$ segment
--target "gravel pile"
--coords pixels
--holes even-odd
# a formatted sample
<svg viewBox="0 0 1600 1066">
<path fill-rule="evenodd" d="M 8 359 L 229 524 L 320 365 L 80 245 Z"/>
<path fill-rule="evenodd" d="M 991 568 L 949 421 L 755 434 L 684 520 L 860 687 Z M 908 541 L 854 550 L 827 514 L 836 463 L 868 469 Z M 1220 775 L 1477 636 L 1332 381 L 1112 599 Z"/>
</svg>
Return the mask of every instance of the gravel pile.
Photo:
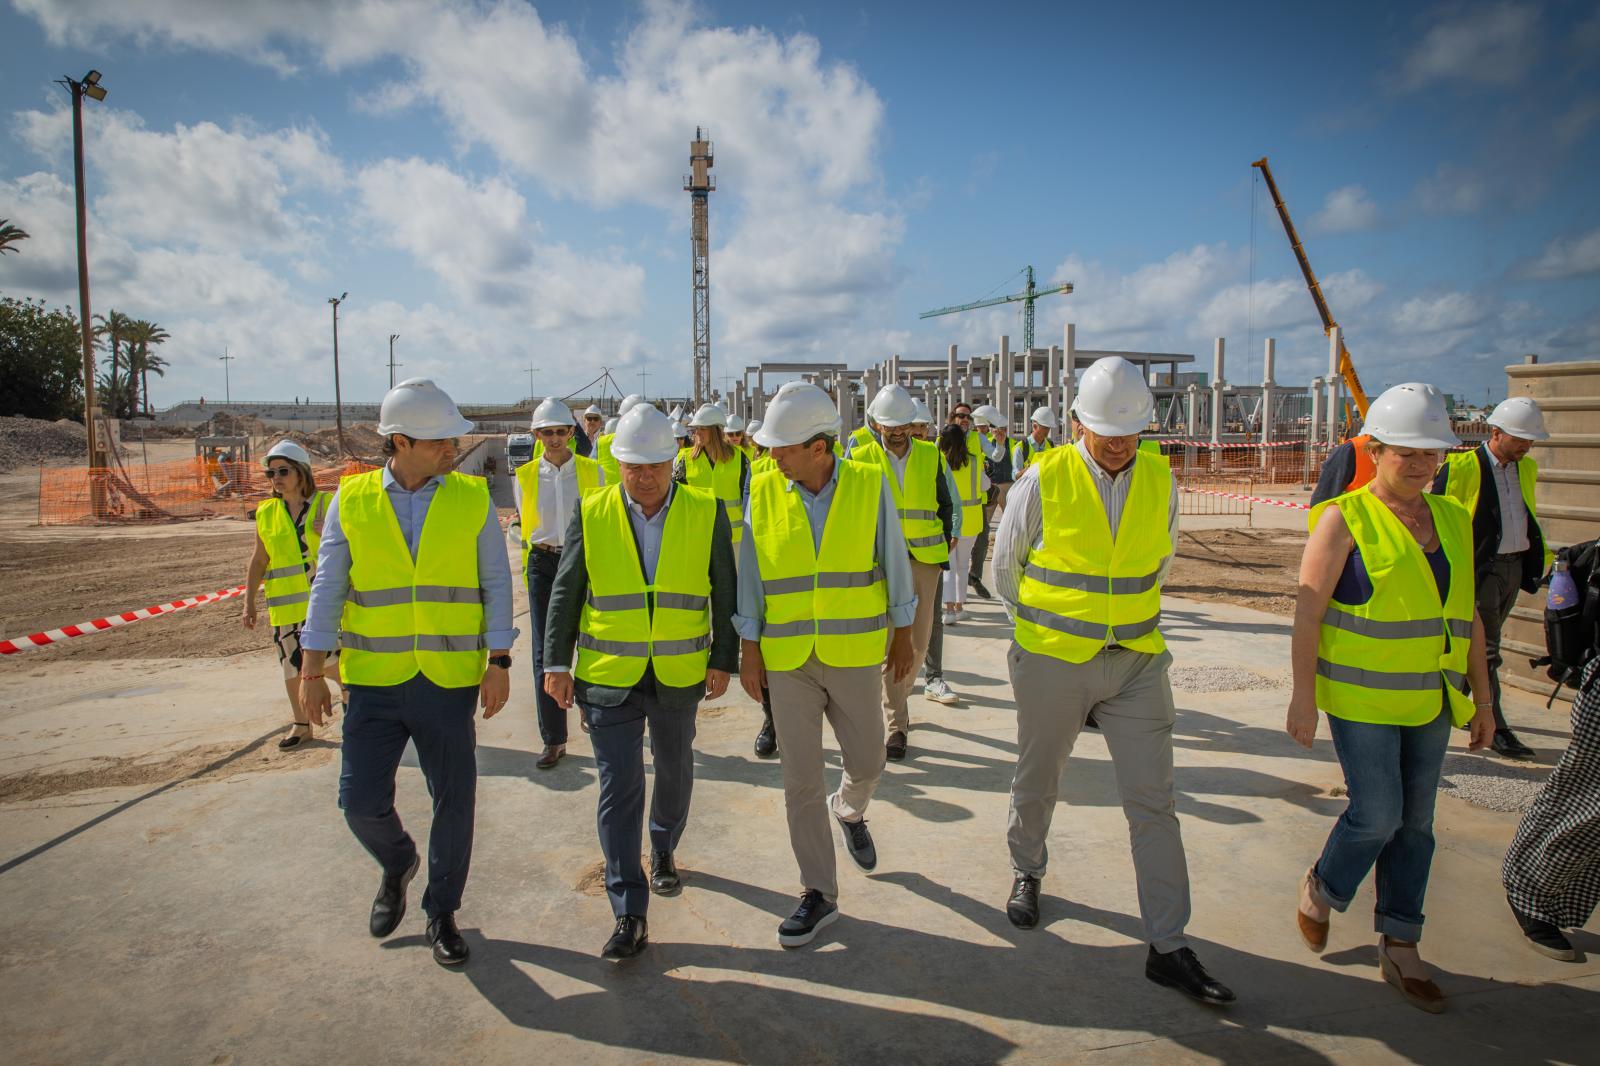
<svg viewBox="0 0 1600 1066">
<path fill-rule="evenodd" d="M 1440 789 L 1477 806 L 1501 812 L 1522 812 L 1530 807 L 1548 775 L 1548 769 L 1511 765 L 1493 758 L 1474 754 L 1451 753 L 1446 756 L 1442 771 Z"/>
<path fill-rule="evenodd" d="M 1211 692 L 1274 689 L 1288 687 L 1288 679 L 1268 677 L 1242 668 L 1223 666 L 1174 667 L 1170 672 L 1170 681 L 1174 688 L 1192 692 Z"/>
<path fill-rule="evenodd" d="M 8 472 L 17 468 L 70 460 L 86 463 L 87 434 L 83 426 L 70 420 L 48 421 L 17 416 L 0 418 L 0 472 Z"/>
</svg>

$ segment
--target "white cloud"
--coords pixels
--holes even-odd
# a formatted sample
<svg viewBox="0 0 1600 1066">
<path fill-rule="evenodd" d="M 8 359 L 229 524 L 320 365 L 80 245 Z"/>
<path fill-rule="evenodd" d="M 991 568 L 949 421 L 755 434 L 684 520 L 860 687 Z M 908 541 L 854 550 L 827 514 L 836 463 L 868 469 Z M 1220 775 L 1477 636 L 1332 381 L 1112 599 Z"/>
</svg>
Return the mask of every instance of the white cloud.
<svg viewBox="0 0 1600 1066">
<path fill-rule="evenodd" d="M 1469 329 L 1482 323 L 1490 317 L 1492 307 L 1477 295 L 1463 292 L 1452 292 L 1434 297 L 1419 296 L 1406 300 L 1390 314 L 1392 327 L 1398 333 L 1404 335 L 1433 334 Z"/>
<path fill-rule="evenodd" d="M 1323 233 L 1339 233 L 1363 231 L 1373 228 L 1378 222 L 1379 210 L 1362 186 L 1353 184 L 1341 187 L 1330 192 L 1325 199 L 1322 210 L 1312 220 L 1313 230 Z"/>
<path fill-rule="evenodd" d="M 1539 58 L 1542 26 L 1539 9 L 1527 4 L 1493 4 L 1470 9 L 1434 23 L 1403 61 L 1398 83 L 1405 90 L 1417 90 L 1443 81 L 1503 87 L 1519 83 Z"/>
<path fill-rule="evenodd" d="M 1520 277 L 1544 280 L 1557 280 L 1600 273 L 1600 228 L 1585 233 L 1559 237 L 1552 240 L 1538 256 L 1521 267 L 1517 272 Z"/>
<path fill-rule="evenodd" d="M 1481 210 L 1488 201 L 1490 193 L 1490 180 L 1481 173 L 1449 163 L 1442 163 L 1433 175 L 1418 184 L 1418 198 L 1424 210 L 1433 214 L 1471 214 Z"/>
</svg>

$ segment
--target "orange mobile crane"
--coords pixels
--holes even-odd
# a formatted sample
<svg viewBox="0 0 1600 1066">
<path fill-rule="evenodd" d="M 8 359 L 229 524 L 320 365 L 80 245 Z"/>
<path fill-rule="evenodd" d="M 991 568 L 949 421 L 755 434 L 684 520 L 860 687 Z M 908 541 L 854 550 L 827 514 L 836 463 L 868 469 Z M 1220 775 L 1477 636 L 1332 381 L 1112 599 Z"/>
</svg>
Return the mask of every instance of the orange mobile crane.
<svg viewBox="0 0 1600 1066">
<path fill-rule="evenodd" d="M 1260 169 L 1309 290 L 1318 310 L 1326 334 L 1332 331 L 1336 325 L 1274 179 L 1265 156 L 1250 165 Z M 1349 399 L 1346 404 L 1346 435 L 1353 431 L 1355 420 L 1349 409 L 1352 402 L 1364 420 L 1369 404 L 1369 400 L 1356 372 L 1353 362 L 1341 336 L 1339 354 L 1339 371 L 1348 389 Z"/>
</svg>

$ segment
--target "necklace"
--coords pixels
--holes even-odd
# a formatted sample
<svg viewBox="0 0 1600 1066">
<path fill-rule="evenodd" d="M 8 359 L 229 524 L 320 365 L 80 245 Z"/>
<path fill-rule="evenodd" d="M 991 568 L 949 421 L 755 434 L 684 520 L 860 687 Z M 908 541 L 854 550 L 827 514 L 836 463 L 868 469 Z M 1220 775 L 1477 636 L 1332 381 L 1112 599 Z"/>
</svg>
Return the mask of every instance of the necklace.
<svg viewBox="0 0 1600 1066">
<path fill-rule="evenodd" d="M 1423 534 L 1427 525 L 1431 523 L 1431 513 L 1425 501 L 1419 496 L 1410 510 L 1403 510 L 1397 502 L 1375 492 L 1374 495 L 1394 514 L 1419 542 L 1424 542 Z"/>
</svg>

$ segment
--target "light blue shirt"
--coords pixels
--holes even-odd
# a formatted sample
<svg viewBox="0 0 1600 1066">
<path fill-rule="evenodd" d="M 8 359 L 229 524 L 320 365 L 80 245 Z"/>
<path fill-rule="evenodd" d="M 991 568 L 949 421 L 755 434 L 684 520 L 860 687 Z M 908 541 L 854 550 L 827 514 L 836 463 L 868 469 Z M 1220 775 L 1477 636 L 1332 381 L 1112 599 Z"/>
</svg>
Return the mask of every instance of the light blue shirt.
<svg viewBox="0 0 1600 1066">
<path fill-rule="evenodd" d="M 336 493 L 326 513 L 306 621 L 301 632 L 301 646 L 308 650 L 330 652 L 337 648 L 342 612 L 350 587 L 351 552 L 339 520 L 339 498 Z M 505 545 L 492 501 L 476 541 L 477 568 L 487 628 L 486 641 L 491 650 L 510 650 L 519 632 L 513 626 L 512 578 Z M 394 477 L 386 464 L 380 478 L 413 560 L 417 557 L 422 529 L 430 504 L 443 478 L 434 475 L 415 491 L 407 491 Z"/>
<path fill-rule="evenodd" d="M 654 584 L 656 567 L 659 559 L 666 521 L 676 489 L 676 482 L 671 482 L 665 501 L 653 516 L 646 517 L 641 506 L 623 489 L 623 495 L 632 529 L 638 546 L 645 584 Z"/>
<path fill-rule="evenodd" d="M 887 481 L 882 479 L 875 549 L 877 564 L 885 574 L 889 622 L 895 629 L 912 625 L 917 604 L 908 552 Z M 760 640 L 764 616 L 764 597 L 755 548 L 749 509 L 745 513 L 738 576 L 738 607 L 732 622 L 743 640 Z M 815 551 L 820 551 L 820 545 L 837 483 L 840 459 L 835 458 L 829 479 L 815 495 L 796 482 L 788 480 L 785 491 L 798 492 L 810 525 Z"/>
</svg>

